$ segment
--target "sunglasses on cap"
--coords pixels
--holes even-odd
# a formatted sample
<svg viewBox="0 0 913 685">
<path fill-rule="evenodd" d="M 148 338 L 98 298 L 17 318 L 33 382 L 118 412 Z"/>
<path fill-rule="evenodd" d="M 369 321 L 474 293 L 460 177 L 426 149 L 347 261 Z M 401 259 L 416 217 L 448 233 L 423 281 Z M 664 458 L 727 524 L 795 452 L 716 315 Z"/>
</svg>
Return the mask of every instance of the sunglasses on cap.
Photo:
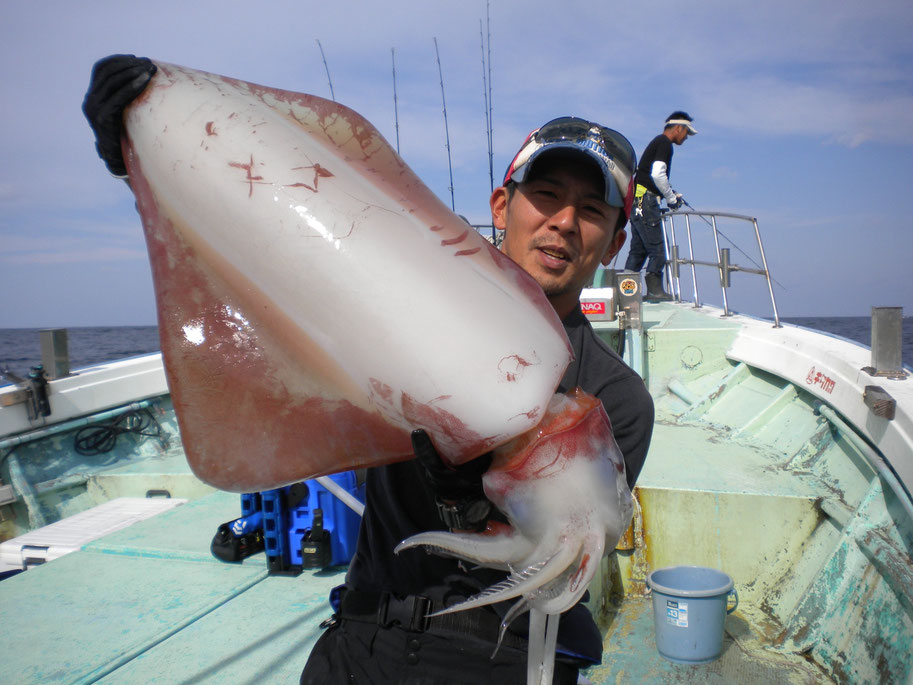
<svg viewBox="0 0 913 685">
<path fill-rule="evenodd" d="M 562 148 L 582 151 L 596 161 L 603 174 L 605 189 L 605 200 L 608 205 L 624 209 L 625 215 L 629 217 L 633 196 L 633 172 L 636 166 L 636 155 L 630 142 L 619 132 L 576 117 L 563 117 L 552 120 L 530 134 L 509 166 L 504 179 L 505 184 L 510 180 L 520 184 L 526 179 L 535 160 L 543 151 Z"/>
</svg>

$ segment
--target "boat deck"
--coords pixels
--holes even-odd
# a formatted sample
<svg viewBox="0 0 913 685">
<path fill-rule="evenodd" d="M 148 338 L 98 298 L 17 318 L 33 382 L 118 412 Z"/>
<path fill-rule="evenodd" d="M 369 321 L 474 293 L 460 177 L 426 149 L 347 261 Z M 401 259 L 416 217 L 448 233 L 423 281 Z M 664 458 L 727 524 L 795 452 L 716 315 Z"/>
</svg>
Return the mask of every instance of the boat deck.
<svg viewBox="0 0 913 685">
<path fill-rule="evenodd" d="M 210 556 L 209 543 L 217 525 L 238 516 L 238 496 L 217 492 L 92 542 L 85 549 L 0 582 L 0 604 L 3 608 L 3 681 L 13 683 L 296 683 L 310 650 L 321 631 L 319 624 L 331 614 L 327 599 L 330 589 L 344 580 L 344 567 L 293 576 L 268 575 L 263 554 L 252 556 L 240 564 L 226 564 Z M 711 664 L 688 666 L 669 663 L 656 652 L 649 599 L 630 598 L 610 618 L 603 664 L 588 673 L 594 683 L 646 683 L 697 682 L 716 683 L 825 682 L 810 665 L 782 658 L 775 660 L 756 645 L 748 625 L 737 612 L 727 619 L 723 658 Z"/>
<path fill-rule="evenodd" d="M 79 551 L 0 582 L 0 604 L 3 608 L 3 681 L 11 683 L 224 683 L 296 683 L 304 662 L 320 630 L 319 625 L 330 613 L 327 598 L 330 589 L 344 580 L 344 569 L 304 573 L 297 577 L 268 575 L 262 552 L 237 565 L 220 562 L 212 556 L 208 547 L 218 525 L 239 516 L 239 496 L 218 492 L 99 539 Z"/>
<path fill-rule="evenodd" d="M 604 564 L 615 569 L 591 587 L 591 607 L 606 631 L 603 663 L 586 673 L 594 683 L 755 683 L 906 682 L 911 672 L 907 638 L 913 631 L 909 567 L 913 532 L 894 498 L 857 448 L 820 413 L 809 389 L 727 355 L 739 333 L 740 324 L 673 305 L 648 309 L 645 316 L 645 361 L 649 387 L 656 403 L 657 417 L 650 454 L 635 491 L 637 502 L 632 537 Z M 13 683 L 151 683 L 248 682 L 295 683 L 329 610 L 329 589 L 343 582 L 344 568 L 291 576 L 268 575 L 262 553 L 235 565 L 212 558 L 209 545 L 218 526 L 241 515 L 238 495 L 216 492 L 91 542 L 82 550 L 0 582 L 0 615 L 4 628 L 2 681 Z M 650 602 L 643 583 L 648 570 L 679 564 L 707 565 L 724 571 L 733 577 L 741 604 L 727 619 L 722 658 L 712 663 L 691 666 L 671 663 L 656 652 Z M 113 497 L 156 486 L 168 455 L 159 464 L 127 465 L 92 486 Z M 611 343 L 613 324 L 596 326 Z"/>
<path fill-rule="evenodd" d="M 627 598 L 613 616 L 605 639 L 602 665 L 589 669 L 585 675 L 596 685 L 622 684 L 680 684 L 701 683 L 705 685 L 728 685 L 735 683 L 750 685 L 773 684 L 808 685 L 832 682 L 811 663 L 801 657 L 776 653 L 767 650 L 752 631 L 750 625 L 736 612 L 726 618 L 721 657 L 717 660 L 708 664 L 688 665 L 669 662 L 656 651 L 652 604 L 650 598 Z"/>
</svg>

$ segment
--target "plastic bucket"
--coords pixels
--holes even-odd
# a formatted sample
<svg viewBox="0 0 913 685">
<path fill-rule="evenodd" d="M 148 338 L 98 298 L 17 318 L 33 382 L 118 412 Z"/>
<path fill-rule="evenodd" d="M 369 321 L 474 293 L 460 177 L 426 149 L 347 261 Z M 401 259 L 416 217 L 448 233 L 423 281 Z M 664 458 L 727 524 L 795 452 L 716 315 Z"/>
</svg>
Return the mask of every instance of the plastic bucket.
<svg viewBox="0 0 913 685">
<path fill-rule="evenodd" d="M 733 579 L 724 572 L 710 568 L 695 566 L 677 566 L 655 570 L 648 575 L 647 582 L 652 591 L 656 643 L 659 653 L 670 661 L 689 664 L 710 662 L 718 658 L 722 650 L 722 639 L 725 616 L 735 610 L 738 604 L 738 596 L 733 587 Z M 735 605 L 727 611 L 727 598 L 731 592 L 735 597 Z"/>
</svg>

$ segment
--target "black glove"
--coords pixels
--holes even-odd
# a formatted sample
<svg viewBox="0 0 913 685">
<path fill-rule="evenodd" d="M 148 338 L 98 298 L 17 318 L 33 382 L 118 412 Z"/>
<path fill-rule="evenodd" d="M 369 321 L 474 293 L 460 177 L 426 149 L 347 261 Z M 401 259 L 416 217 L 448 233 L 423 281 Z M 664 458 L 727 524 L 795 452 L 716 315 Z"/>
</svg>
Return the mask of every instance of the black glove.
<svg viewBox="0 0 913 685">
<path fill-rule="evenodd" d="M 138 58 L 133 55 L 113 55 L 97 61 L 93 68 L 89 87 L 83 103 L 83 111 L 96 137 L 96 147 L 99 155 L 111 173 L 124 178 L 127 173 L 121 149 L 121 139 L 123 131 L 123 114 L 126 108 L 145 88 L 157 69 L 154 63 L 147 58 Z"/>
<path fill-rule="evenodd" d="M 415 456 L 423 468 L 427 480 L 435 495 L 438 511 L 442 520 L 449 528 L 461 530 L 483 530 L 492 508 L 491 502 L 485 496 L 482 485 L 482 477 L 489 467 L 492 459 L 491 452 L 455 468 L 444 464 L 432 443 L 430 438 L 424 430 L 419 429 L 412 432 L 411 438 Z"/>
</svg>

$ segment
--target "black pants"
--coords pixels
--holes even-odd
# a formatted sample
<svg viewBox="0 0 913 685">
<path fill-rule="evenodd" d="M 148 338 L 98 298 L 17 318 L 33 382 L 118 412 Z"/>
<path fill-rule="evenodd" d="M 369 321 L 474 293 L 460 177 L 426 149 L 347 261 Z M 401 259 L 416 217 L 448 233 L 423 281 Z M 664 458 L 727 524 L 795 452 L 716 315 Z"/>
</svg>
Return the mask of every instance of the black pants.
<svg viewBox="0 0 913 685">
<path fill-rule="evenodd" d="M 369 685 L 524 685 L 526 681 L 527 651 L 502 646 L 494 659 L 490 659 L 496 645 L 466 634 L 407 631 L 397 626 L 385 628 L 373 623 L 349 620 L 340 620 L 319 638 L 301 675 L 300 685 L 339 685 L 346 684 Z M 556 661 L 553 683 L 557 685 L 574 685 L 577 681 L 578 668 Z"/>
<path fill-rule="evenodd" d="M 662 227 L 662 218 L 659 196 L 648 192 L 643 196 L 635 200 L 634 209 L 631 216 L 631 240 L 625 269 L 631 271 L 640 271 L 646 262 L 646 273 L 661 275 L 666 262 L 665 249 Z"/>
</svg>

